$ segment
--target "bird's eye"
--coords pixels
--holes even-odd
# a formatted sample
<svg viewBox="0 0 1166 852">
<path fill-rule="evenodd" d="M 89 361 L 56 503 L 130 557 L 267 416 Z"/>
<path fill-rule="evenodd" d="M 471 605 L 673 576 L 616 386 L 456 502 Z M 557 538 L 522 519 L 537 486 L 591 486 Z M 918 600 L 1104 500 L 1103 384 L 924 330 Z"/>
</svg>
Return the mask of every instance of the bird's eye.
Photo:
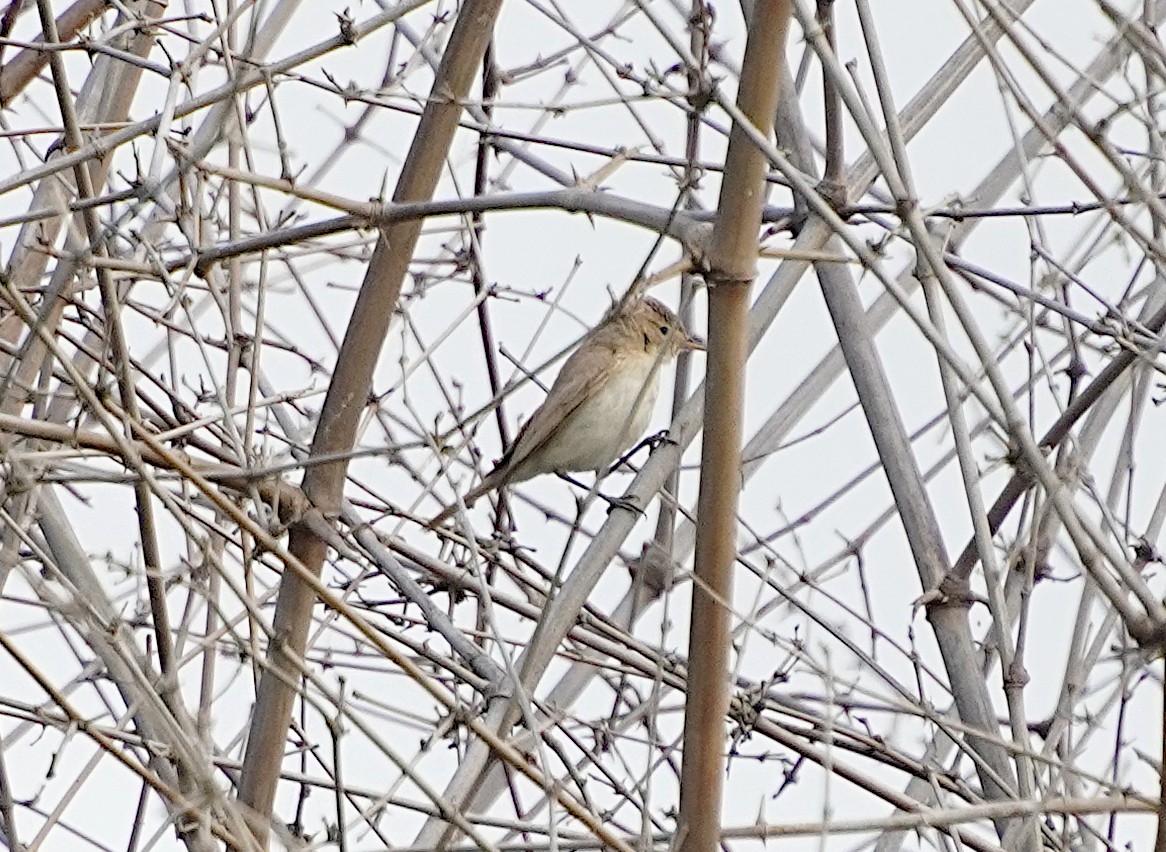
<svg viewBox="0 0 1166 852">
<path fill-rule="evenodd" d="M 667 325 L 662 325 L 658 328 L 662 335 L 667 335 L 670 331 L 670 327 Z"/>
</svg>

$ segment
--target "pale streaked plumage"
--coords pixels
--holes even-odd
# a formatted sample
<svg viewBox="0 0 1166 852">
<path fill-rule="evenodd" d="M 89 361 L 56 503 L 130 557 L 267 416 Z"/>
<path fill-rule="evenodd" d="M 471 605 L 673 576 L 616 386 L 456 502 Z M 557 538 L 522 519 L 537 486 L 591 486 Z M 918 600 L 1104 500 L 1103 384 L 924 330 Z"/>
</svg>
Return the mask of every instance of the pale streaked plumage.
<svg viewBox="0 0 1166 852">
<path fill-rule="evenodd" d="M 641 298 L 612 310 L 586 337 L 562 367 L 546 397 L 491 472 L 463 500 L 467 507 L 489 491 L 546 473 L 594 470 L 602 471 L 644 434 L 658 392 L 660 364 L 673 358 L 682 349 L 703 349 L 702 342 L 688 333 L 673 312 L 654 298 Z M 430 525 L 440 524 L 457 510 L 451 505 L 434 518 Z"/>
</svg>

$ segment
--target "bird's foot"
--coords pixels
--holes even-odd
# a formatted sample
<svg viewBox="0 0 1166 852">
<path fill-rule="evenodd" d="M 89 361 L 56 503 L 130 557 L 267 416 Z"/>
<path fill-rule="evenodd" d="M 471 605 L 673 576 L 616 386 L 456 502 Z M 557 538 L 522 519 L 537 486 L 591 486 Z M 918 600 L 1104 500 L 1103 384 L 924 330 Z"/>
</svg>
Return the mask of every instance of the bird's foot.
<svg viewBox="0 0 1166 852">
<path fill-rule="evenodd" d="M 669 429 L 665 429 L 653 435 L 647 437 L 640 443 L 649 447 L 651 452 L 655 452 L 659 447 L 667 444 L 678 445 L 678 443 L 671 435 Z"/>
<path fill-rule="evenodd" d="M 599 493 L 600 498 L 608 503 L 608 515 L 619 508 L 639 516 L 643 516 L 647 513 L 638 503 L 636 498 L 627 496 L 613 497 Z"/>
</svg>

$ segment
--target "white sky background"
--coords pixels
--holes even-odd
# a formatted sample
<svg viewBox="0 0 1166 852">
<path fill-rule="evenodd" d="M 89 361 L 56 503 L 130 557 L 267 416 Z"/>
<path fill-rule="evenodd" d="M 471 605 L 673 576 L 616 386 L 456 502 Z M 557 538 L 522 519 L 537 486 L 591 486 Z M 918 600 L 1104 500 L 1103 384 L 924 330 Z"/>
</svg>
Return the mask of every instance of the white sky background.
<svg viewBox="0 0 1166 852">
<path fill-rule="evenodd" d="M 483 238 L 486 279 L 502 294 L 490 306 L 498 344 L 532 369 L 571 344 L 633 280 L 652 247 L 655 235 L 631 225 L 552 209 L 489 213 Z M 742 492 L 743 548 L 749 563 L 786 585 L 831 563 L 892 504 L 886 480 L 877 472 L 764 552 L 747 547 L 817 506 L 878 458 L 845 374 L 797 424 L 788 446 L 772 456 Z M 422 349 L 447 334 L 430 361 L 467 414 L 490 400 L 467 274 L 452 274 L 448 251 L 465 247 L 460 219 L 431 219 L 413 270 L 430 277 L 420 299 L 411 284 L 383 351 L 374 389 L 382 397 L 382 421 L 369 420 L 359 442 L 365 449 L 412 443 L 404 457 L 432 482 L 439 474 L 434 454 L 415 435 L 454 424 Z M 828 631 L 785 606 L 762 610 L 775 596 L 741 568 L 734 604 L 747 623 L 738 639 L 737 673 L 756 682 L 789 669 L 777 691 L 919 756 L 934 728 L 911 717 L 869 709 L 830 710 L 840 692 L 882 705 L 903 700 Z M 7 770 L 19 801 L 18 828 L 27 843 L 47 811 L 64 802 L 65 823 L 93 839 L 89 844 L 59 826 L 44 839 L 43 850 L 125 848 L 140 787 L 107 757 L 83 775 L 95 749 L 84 738 L 37 734 L 0 714 Z M 306 443 L 336 354 L 328 335 L 342 336 L 372 237 L 349 234 L 330 238 L 331 246 L 351 245 L 348 261 L 317 251 L 294 263 L 301 285 L 277 262 L 266 269 L 268 343 L 284 340 L 295 350 L 263 346 L 262 372 L 277 392 L 300 394 L 297 440 Z M 797 599 L 868 654 L 873 649 L 865 612 L 883 634 L 873 650 L 879 664 L 916 697 L 921 687 L 906 651 L 914 645 L 929 670 L 944 678 L 926 618 L 911 605 L 923 593 L 901 529 L 894 519 L 878 528 L 856 560 L 841 560 L 821 577 L 822 592 L 797 590 Z M 1029 124 L 1000 93 L 988 63 L 983 62 L 908 148 L 923 210 L 961 200 L 1012 146 L 1009 118 L 1024 132 Z M 352 706 L 387 743 L 439 790 L 458 760 L 444 742 L 417 754 L 439 713 L 415 685 L 355 643 L 342 623 L 322 614 L 311 659 L 334 690 L 342 674 Z M 306 177 L 332 152 L 363 106 L 328 92 L 329 80 L 370 92 L 379 86 L 392 33 L 387 29 L 280 79 L 274 93 L 292 170 Z M 890 806 L 809 764 L 776 798 L 790 755 L 756 735 L 738 750 L 766 760 L 732 760 L 723 821 L 729 826 L 888 816 Z M 836 336 L 812 274 L 802 280 L 750 360 L 745 433 L 749 437 L 832 347 Z M 1026 703 L 1030 722 L 1045 720 L 1054 709 L 1084 580 L 1063 535 L 1049 559 L 1053 577 L 1035 588 L 1028 630 Z M 145 612 L 131 488 L 87 483 L 60 498 L 120 610 Z M 969 33 L 951 0 L 873 3 L 897 105 L 901 108 Z M 417 103 L 431 79 L 420 71 L 383 94 L 385 105 L 313 188 L 356 201 L 390 195 L 415 119 L 390 107 Z M 584 61 L 541 135 L 599 147 L 651 153 L 650 143 L 591 63 Z M 38 568 L 30 559 L 2 590 L 0 626 L 61 689 L 73 682 L 89 654 L 73 633 L 55 626 L 26 581 Z M 934 352 L 908 319 L 898 315 L 877 340 L 907 430 L 912 433 L 940 412 L 943 402 Z M 1113 33 L 1094 1 L 1039 0 L 1023 19 L 1066 63 L 1045 52 L 1043 59 L 1066 86 Z M 1117 782 L 1150 796 L 1156 792 L 1155 772 L 1137 755 L 1160 756 L 1161 673 L 1130 654 L 1142 677 L 1130 677 Z M 1146 528 L 1166 477 L 1166 458 L 1154 445 L 1164 415 L 1147 404 L 1135 443 L 1136 473 L 1116 515 L 1126 552 Z M 567 523 L 546 520 L 541 505 L 573 517 L 573 487 L 547 476 L 520 487 L 517 539 L 553 573 L 568 535 Z M 500 68 L 521 68 L 575 42 L 535 4 L 514 0 L 505 6 L 495 39 Z M 1024 218 L 983 222 L 961 252 L 965 258 L 1027 287 L 1049 269 L 1034 261 Z M 225 359 L 180 342 L 173 365 L 154 348 L 166 338 L 160 325 L 126 312 L 133 349 L 152 373 L 179 374 L 186 401 L 221 378 Z M 432 517 L 440 503 L 384 454 L 355 460 L 348 497 Z M 1079 766 L 1108 779 L 1118 731 L 1121 659 L 1108 652 L 1092 673 L 1090 709 L 1104 720 L 1088 739 Z M 224 654 L 219 660 L 213 736 L 219 749 L 237 760 L 253 691 L 251 668 Z M 528 132 L 558 95 L 578 49 L 564 63 L 504 88 L 494 119 L 510 132 Z M 419 803 L 425 799 L 376 746 L 355 730 L 344 740 L 346 783 Z M 334 33 L 344 6 L 358 23 L 379 11 L 373 2 L 304 2 L 267 58 L 282 59 Z M 635 727 L 606 764 L 623 777 L 651 778 L 650 806 L 659 820 L 676 804 L 676 778 Z M 1136 246 L 1130 240 L 1109 246 L 1079 271 L 1083 283 L 1110 302 L 1150 280 Z M 643 15 L 634 15 L 600 46 L 639 73 L 677 60 Z M 957 556 L 972 531 L 957 469 L 951 462 L 929 484 L 949 555 Z M 658 164 L 629 162 L 603 183 L 606 191 L 667 208 L 675 201 L 676 179 Z M 688 583 L 640 621 L 635 636 L 671 655 L 686 651 Z M 1031 167 L 1034 206 L 1094 200 L 1062 164 L 1050 158 Z M 1043 218 L 1045 244 L 1068 263 L 1106 219 L 1098 214 Z M 256 173 L 278 178 L 281 169 L 263 89 L 258 87 L 243 101 L 261 115 L 248 134 Z M 684 156 L 684 115 L 675 105 L 649 99 L 634 106 L 671 157 Z M 877 100 L 852 4 L 838 0 L 839 58 L 853 60 L 869 101 Z M 5 116 L 11 129 L 52 125 L 58 113 L 44 79 Z M 461 133 L 437 199 L 471 193 L 475 134 Z M 177 525 L 164 520 L 176 625 L 184 618 L 187 549 Z M 990 503 L 1009 476 L 1000 439 L 977 438 L 984 500 Z M 1108 490 L 1125 415 L 1119 412 L 1085 475 L 1101 496 Z M 536 144 L 534 155 L 582 178 L 605 166 L 608 156 Z M 1016 314 L 967 290 L 985 335 L 993 343 L 1017 333 Z M 713 40 L 736 67 L 743 45 L 739 8 L 719 2 Z M 491 165 L 509 193 L 556 189 L 551 181 L 503 155 Z M 559 5 L 583 34 L 599 32 L 626 6 L 597 2 Z M 0 700 L 37 703 L 43 696 L 9 657 L 0 653 Z M 1066 381 L 1060 373 L 1033 396 L 1034 434 L 1042 435 L 1064 402 Z M 608 718 L 615 700 L 610 686 L 596 681 L 571 712 L 592 723 Z M 391 806 L 379 826 L 394 845 L 411 843 L 424 818 Z M 1153 820 L 1122 816 L 1111 841 L 1115 847 L 1148 848 Z M 331 794 L 317 789 L 306 804 L 304 826 L 318 840 L 335 815 Z M 438 556 L 437 539 L 416 524 L 384 516 L 376 526 Z M 1008 66 L 1040 111 L 1052 100 L 1014 50 L 1000 48 Z M 1108 192 L 1120 192 L 1117 178 L 1074 132 L 1063 137 Z M 659 738 L 671 747 L 682 729 L 682 695 L 663 691 Z M 943 423 L 914 444 L 925 471 L 952 446 L 951 430 Z M 604 612 L 628 590 L 627 571 L 613 564 L 590 602 Z M 769 841 L 780 849 L 855 849 L 860 834 Z M 131 115 L 140 120 L 161 109 L 167 83 L 147 74 Z M 821 137 L 820 75 L 814 63 L 800 99 L 808 124 Z M 495 617 L 512 659 L 530 635 L 530 624 L 501 611 Z M 512 429 L 537 406 L 542 393 L 527 383 L 505 402 Z M 111 720 L 94 684 L 82 681 L 71 689 L 76 706 L 107 724 Z M 1118 75 L 1085 112 L 1098 119 L 1134 92 Z M 702 159 L 720 161 L 726 117 L 712 109 Z M 367 579 L 348 599 L 373 604 L 398 598 L 383 580 Z M 475 440 L 487 462 L 501 452 L 493 416 L 481 418 Z M 906 777 L 847 753 L 838 757 L 898 790 Z M 147 833 L 159 831 L 156 849 L 177 846 L 158 803 L 152 800 Z M 634 556 L 656 527 L 656 502 L 620 552 Z M 901 239 L 887 242 L 885 268 L 897 274 L 914 256 Z M 699 446 L 685 455 L 684 504 L 695 504 Z M 170 300 L 156 281 L 135 284 L 132 298 L 159 308 Z M 348 811 L 351 849 L 379 848 L 377 838 Z M 1028 367 L 1022 345 L 1001 361 L 1009 381 L 1022 384 Z M 1144 134 L 1127 118 L 1110 137 L 1144 152 Z M 30 192 L 0 194 L 0 217 L 27 211 Z M 276 804 L 281 820 L 291 820 L 300 788 L 285 782 Z M 286 194 L 264 190 L 264 216 L 272 223 L 290 203 Z M 941 684 L 924 676 L 922 698 L 941 710 L 951 703 Z M 109 187 L 119 190 L 137 166 L 124 148 Z M 256 449 L 286 461 L 284 439 L 256 434 Z M 222 322 L 212 306 L 198 318 L 208 339 L 223 336 Z M 719 176 L 709 172 L 701 183 L 701 204 L 716 207 Z M 651 430 L 667 426 L 671 385 L 664 384 Z M 855 264 L 864 301 L 873 302 L 883 287 Z M 1091 318 L 1103 310 L 1078 286 L 1071 306 Z M 322 750 L 332 747 L 315 709 L 306 724 Z M 360 573 L 349 561 L 324 576 L 335 587 Z M 1006 713 L 997 666 L 986 677 L 1002 719 Z M 602 503 L 590 506 L 582 527 L 593 533 L 607 516 Z M 193 83 L 198 92 L 222 82 L 221 69 L 208 68 Z M 595 799 L 614 806 L 605 782 L 588 766 Z M 407 18 L 418 33 L 430 26 L 436 3 Z M 191 663 L 183 683 L 193 707 L 198 695 L 198 667 Z M 491 529 L 488 500 L 471 514 L 481 535 Z M 12 148 L 0 149 L 0 174 L 22 168 Z M 638 831 L 638 817 L 625 802 L 613 822 Z M 977 640 L 989 629 L 983 605 L 970 611 Z M 134 144 L 144 168 L 158 142 L 145 136 Z M 863 151 L 860 134 L 848 125 L 847 162 Z M 68 57 L 74 88 L 88 72 L 87 60 Z M 678 257 L 667 242 L 649 267 L 659 270 Z M 795 69 L 805 47 L 795 26 L 788 53 Z M 682 20 L 665 1 L 651 7 L 679 30 Z M 469 468 L 455 465 L 452 478 L 463 492 L 472 483 Z M 601 490 L 618 495 L 631 477 L 618 473 Z M 335 215 L 317 205 L 304 204 L 305 222 Z M 1060 351 L 1059 337 L 1041 334 L 1042 356 Z M 704 293 L 697 295 L 695 330 L 705 334 Z M 12 226 L 0 230 L 6 260 L 18 235 Z M 203 281 L 190 280 L 190 304 L 205 302 Z M 459 623 L 473 626 L 473 602 L 455 608 Z M 35 15 L 24 15 L 16 34 L 33 39 Z M 548 688 L 571 662 L 560 659 L 542 682 Z M 768 260 L 760 265 L 757 293 L 778 265 Z M 906 848 L 933 847 L 930 834 L 906 839 Z M 677 304 L 676 281 L 659 288 L 661 299 Z M 246 279 L 257 283 L 261 266 L 248 257 Z M 398 61 L 421 61 L 402 39 Z M 260 567 L 254 581 L 266 588 L 276 575 Z M 874 242 L 885 232 L 866 224 L 859 233 Z M 974 364 L 971 348 L 957 336 L 955 349 Z M 1095 376 L 1103 358 L 1091 348 L 1088 365 Z M 1012 545 L 1014 516 L 997 543 Z M 39 156 L 55 137 L 33 136 Z M 514 816 L 506 795 L 492 812 Z M 453 496 L 448 480 L 436 489 L 443 503 Z M 526 805 L 538 800 L 528 785 L 519 784 Z M 105 683 L 99 688 L 115 709 L 119 700 Z M 778 189 L 771 203 L 789 205 L 789 193 Z M 1020 204 L 1016 186 L 1000 205 Z M 206 207 L 219 202 L 208 190 L 198 200 Z M 1086 780 L 1075 796 L 1098 792 Z M 504 379 L 518 373 L 500 358 Z M 975 833 L 996 842 L 982 822 Z M 566 565 L 586 546 L 576 541 Z M 299 286 L 316 300 L 315 316 Z M 1143 71 L 1127 69 L 1140 87 Z"/>
</svg>

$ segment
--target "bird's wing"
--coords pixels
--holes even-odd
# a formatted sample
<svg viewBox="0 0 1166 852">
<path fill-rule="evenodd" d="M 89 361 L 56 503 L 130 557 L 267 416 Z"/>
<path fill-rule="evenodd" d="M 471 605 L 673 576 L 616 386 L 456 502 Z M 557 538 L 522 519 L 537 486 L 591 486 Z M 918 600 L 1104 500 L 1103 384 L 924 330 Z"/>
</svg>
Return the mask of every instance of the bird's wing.
<svg viewBox="0 0 1166 852">
<path fill-rule="evenodd" d="M 588 346 L 584 345 L 569 357 L 560 371 L 542 404 L 525 424 L 490 476 L 503 471 L 507 474 L 547 444 L 561 425 L 606 381 L 615 365 L 616 353 L 608 346 Z"/>
<path fill-rule="evenodd" d="M 606 381 L 616 364 L 616 355 L 610 346 L 598 345 L 589 346 L 583 345 L 574 352 L 563 365 L 547 393 L 547 397 L 524 425 L 493 469 L 461 501 L 468 507 L 485 494 L 510 482 L 514 470 L 546 445 L 557 429 Z M 429 522 L 428 527 L 438 527 L 457 511 L 457 503 L 444 508 Z"/>
<path fill-rule="evenodd" d="M 564 364 L 542 404 L 525 424 L 492 470 L 463 499 L 463 504 L 468 506 L 487 493 L 508 483 L 515 468 L 544 446 L 556 432 L 559 426 L 575 412 L 608 377 L 615 364 L 616 354 L 610 347 L 602 345 L 584 346 L 575 351 Z M 457 511 L 457 503 L 444 508 L 429 524 L 431 528 L 439 526 Z"/>
</svg>

